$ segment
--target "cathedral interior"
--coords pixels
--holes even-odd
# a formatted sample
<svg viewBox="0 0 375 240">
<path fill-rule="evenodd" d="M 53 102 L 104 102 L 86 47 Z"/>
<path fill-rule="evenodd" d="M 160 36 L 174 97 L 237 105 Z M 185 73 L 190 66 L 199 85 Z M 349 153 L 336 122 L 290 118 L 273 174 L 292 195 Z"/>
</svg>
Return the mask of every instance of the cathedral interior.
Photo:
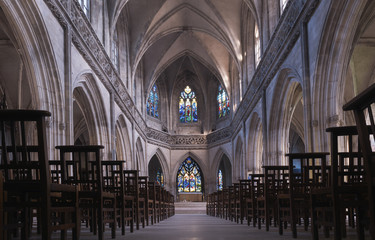
<svg viewBox="0 0 375 240">
<path fill-rule="evenodd" d="M 11 109 L 44 110 L 52 113 L 46 120 L 46 149 L 49 160 L 61 158 L 55 146 L 68 145 L 82 146 L 101 145 L 100 159 L 104 161 L 124 161 L 124 169 L 137 171 L 169 192 L 175 203 L 185 201 L 208 202 L 213 193 L 229 188 L 241 180 L 251 180 L 253 175 L 264 173 L 264 166 L 289 165 L 289 153 L 332 152 L 332 139 L 326 129 L 347 126 L 356 126 L 356 116 L 353 111 L 344 111 L 343 106 L 375 83 L 375 1 L 369 0 L 32 0 L 0 0 L 0 86 L 1 108 Z M 346 151 L 349 147 L 346 139 L 338 142 L 337 151 Z M 368 202 L 374 212 L 373 195 Z"/>
</svg>

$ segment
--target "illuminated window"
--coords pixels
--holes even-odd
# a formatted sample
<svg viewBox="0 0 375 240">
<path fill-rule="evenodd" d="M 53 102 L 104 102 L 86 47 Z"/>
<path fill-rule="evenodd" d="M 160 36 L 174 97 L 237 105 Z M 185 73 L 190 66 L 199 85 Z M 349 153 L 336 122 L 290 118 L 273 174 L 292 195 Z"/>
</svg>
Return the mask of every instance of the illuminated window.
<svg viewBox="0 0 375 240">
<path fill-rule="evenodd" d="M 163 172 L 159 169 L 157 172 L 156 179 L 156 183 L 160 185 L 160 186 L 164 186 L 164 179 Z"/>
<path fill-rule="evenodd" d="M 112 55 L 112 62 L 118 71 L 119 69 L 119 43 L 117 30 L 115 30 L 114 33 L 112 41 L 112 47 L 111 45 Z"/>
<path fill-rule="evenodd" d="M 90 0 L 79 0 L 79 2 L 83 11 L 88 19 L 90 19 Z"/>
<path fill-rule="evenodd" d="M 147 114 L 153 117 L 158 118 L 159 118 L 158 105 L 159 101 L 159 97 L 156 85 L 154 85 L 149 94 L 147 102 Z"/>
<path fill-rule="evenodd" d="M 218 191 L 222 191 L 223 189 L 223 175 L 222 170 L 219 169 L 218 171 L 217 180 L 217 189 Z"/>
<path fill-rule="evenodd" d="M 186 88 L 181 92 L 180 97 L 179 104 L 179 108 L 180 122 L 183 123 L 188 123 L 197 122 L 197 116 L 198 112 L 197 111 L 197 102 L 195 92 L 191 90 L 190 86 L 186 86 Z"/>
<path fill-rule="evenodd" d="M 196 162 L 189 157 L 181 164 L 181 165 L 178 171 L 177 176 L 177 186 L 178 192 L 202 192 L 202 177 L 200 169 Z"/>
<path fill-rule="evenodd" d="M 259 64 L 260 60 L 260 39 L 258 26 L 256 23 L 254 31 L 254 48 L 255 62 L 256 67 Z"/>
<path fill-rule="evenodd" d="M 283 12 L 287 4 L 288 0 L 280 0 L 280 8 L 281 14 Z"/>
<path fill-rule="evenodd" d="M 225 90 L 226 89 L 223 89 L 221 85 L 220 85 L 218 89 L 217 101 L 218 105 L 218 118 L 224 117 L 229 115 L 230 111 L 230 104 L 228 96 Z"/>
</svg>

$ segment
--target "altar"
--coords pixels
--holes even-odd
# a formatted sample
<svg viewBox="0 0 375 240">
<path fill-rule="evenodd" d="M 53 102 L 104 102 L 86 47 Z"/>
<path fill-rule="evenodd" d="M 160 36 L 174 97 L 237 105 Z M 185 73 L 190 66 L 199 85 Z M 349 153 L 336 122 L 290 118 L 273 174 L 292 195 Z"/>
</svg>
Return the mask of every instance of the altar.
<svg viewBox="0 0 375 240">
<path fill-rule="evenodd" d="M 192 193 L 187 192 L 185 193 L 178 193 L 178 201 L 183 202 L 183 201 L 194 202 L 202 202 L 203 200 L 203 194 L 199 192 L 190 192 Z"/>
</svg>

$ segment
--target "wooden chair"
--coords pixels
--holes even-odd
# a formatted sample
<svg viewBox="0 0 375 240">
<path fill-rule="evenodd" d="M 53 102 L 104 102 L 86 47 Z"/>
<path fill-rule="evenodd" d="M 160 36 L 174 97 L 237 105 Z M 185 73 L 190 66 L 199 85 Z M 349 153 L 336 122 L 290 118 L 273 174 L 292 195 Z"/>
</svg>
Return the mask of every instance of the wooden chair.
<svg viewBox="0 0 375 240">
<path fill-rule="evenodd" d="M 256 227 L 257 221 L 257 197 L 258 199 L 260 193 L 263 192 L 263 181 L 264 175 L 262 174 L 251 174 L 250 177 L 250 196 L 245 198 L 245 217 L 247 218 L 247 222 L 250 227 L 251 220 L 253 223 L 253 227 Z"/>
<path fill-rule="evenodd" d="M 240 183 L 233 183 L 233 191 L 231 201 L 231 217 L 235 222 L 239 223 L 239 222 L 241 215 L 241 204 L 242 202 L 240 198 Z"/>
<path fill-rule="evenodd" d="M 229 186 L 228 187 L 224 187 L 222 193 L 222 204 L 223 219 L 224 217 L 227 221 L 230 217 L 230 192 L 232 192 L 233 191 L 229 188 L 233 188 Z"/>
<path fill-rule="evenodd" d="M 79 228 L 78 193 L 77 187 L 64 184 L 57 184 L 52 182 L 47 154 L 46 131 L 45 118 L 51 115 L 49 112 L 36 110 L 0 110 L 1 151 L 0 168 L 2 176 L 0 181 L 1 183 L 0 216 L 0 239 L 10 239 L 12 234 L 17 234 L 19 229 L 21 229 L 21 239 L 29 239 L 31 234 L 32 218 L 32 211 L 38 211 L 38 226 L 41 226 L 42 239 L 50 239 L 53 232 L 57 230 L 61 231 L 60 239 L 66 239 L 68 229 L 73 229 L 73 239 L 79 239 Z"/>
<path fill-rule="evenodd" d="M 138 181 L 139 191 L 140 198 L 144 199 L 145 205 L 144 217 L 145 219 L 145 223 L 148 227 L 151 219 L 151 224 L 153 224 L 154 213 L 153 209 L 154 209 L 153 203 L 154 204 L 153 200 L 150 196 L 148 181 L 148 177 L 146 176 L 140 176 Z"/>
<path fill-rule="evenodd" d="M 287 180 L 289 168 L 288 166 L 263 166 L 264 172 L 264 179 L 262 191 L 257 199 L 257 206 L 258 228 L 261 229 L 261 223 L 265 222 L 266 227 L 266 231 L 269 231 L 270 224 L 272 219 L 276 228 L 278 216 L 277 203 L 277 193 L 281 191 L 287 186 Z"/>
<path fill-rule="evenodd" d="M 353 111 L 355 118 L 357 128 L 363 155 L 365 161 L 366 177 L 366 181 L 368 184 L 369 214 L 370 218 L 370 234 L 374 240 L 375 238 L 375 157 L 373 145 L 375 130 L 375 123 L 373 111 L 375 100 L 375 83 L 368 88 L 343 106 L 343 111 Z M 371 131 L 367 126 L 366 118 L 369 122 Z"/>
<path fill-rule="evenodd" d="M 116 194 L 108 191 L 104 191 L 103 175 L 102 170 L 102 165 L 99 151 L 105 147 L 98 145 L 89 145 L 87 146 L 56 146 L 60 153 L 60 158 L 62 169 L 62 182 L 66 184 L 77 186 L 79 187 L 79 206 L 81 210 L 81 216 L 82 220 L 86 220 L 90 222 L 90 227 L 94 234 L 98 234 L 99 240 L 103 239 L 104 229 L 105 225 L 109 223 L 112 231 L 111 235 L 114 239 L 116 235 Z"/>
<path fill-rule="evenodd" d="M 104 191 L 110 192 L 116 194 L 116 203 L 117 207 L 116 208 L 119 212 L 118 217 L 119 215 L 119 223 L 121 227 L 122 231 L 122 235 L 125 235 L 125 226 L 130 224 L 130 232 L 133 232 L 134 226 L 134 221 L 133 217 L 134 211 L 134 196 L 129 195 L 125 190 L 125 186 L 124 173 L 123 175 L 125 161 L 115 160 L 117 161 L 101 161 L 102 164 L 103 174 Z"/>
<path fill-rule="evenodd" d="M 152 204 L 152 220 L 151 218 L 152 224 L 153 224 L 157 222 L 157 198 L 156 191 L 157 191 L 156 187 L 157 183 L 153 181 L 149 181 L 148 183 L 149 195 L 150 200 L 151 198 Z"/>
<path fill-rule="evenodd" d="M 156 184 L 155 187 L 155 194 L 156 198 L 155 205 L 155 213 L 157 222 L 160 222 L 162 219 L 161 212 L 162 214 L 162 187 L 158 184 Z"/>
<path fill-rule="evenodd" d="M 329 237 L 329 231 L 332 227 L 334 231 L 334 239 L 340 239 L 346 236 L 346 218 L 353 218 L 351 212 L 356 214 L 356 225 L 358 239 L 363 239 L 364 233 L 364 219 L 363 214 L 368 206 L 367 200 L 367 186 L 364 180 L 365 170 L 363 166 L 363 159 L 358 146 L 358 140 L 357 129 L 353 126 L 339 127 L 328 128 L 326 131 L 330 133 L 331 151 L 331 165 L 329 169 L 330 178 L 327 182 L 327 186 L 313 189 L 311 191 L 311 215 L 313 239 L 319 239 L 318 228 L 323 227 L 325 237 Z M 339 147 L 340 142 L 345 144 L 345 150 L 340 152 Z"/>
<path fill-rule="evenodd" d="M 314 153 L 294 153 L 286 154 L 289 160 L 289 178 L 288 187 L 281 193 L 279 192 L 277 196 L 278 200 L 279 234 L 283 234 L 283 230 L 287 225 L 288 221 L 290 223 L 293 237 L 297 238 L 297 223 L 303 219 L 306 232 L 308 229 L 310 214 L 310 189 L 326 186 L 328 177 L 327 164 L 327 157 L 330 153 L 322 152 L 316 152 Z"/>
<path fill-rule="evenodd" d="M 239 198 L 237 206 L 238 208 L 236 212 L 237 213 L 237 217 L 239 220 L 242 225 L 243 223 L 243 219 L 244 221 L 246 208 L 247 199 L 251 199 L 251 180 L 243 179 L 239 181 Z"/>
<path fill-rule="evenodd" d="M 212 216 L 214 216 L 218 217 L 223 218 L 224 214 L 223 213 L 222 198 L 223 196 L 222 191 L 223 190 L 212 193 L 212 200 L 213 204 L 212 209 Z"/>
<path fill-rule="evenodd" d="M 145 199 L 144 197 L 140 197 L 139 186 L 139 171 L 137 170 L 124 170 L 123 172 L 124 176 L 126 192 L 130 195 L 134 197 L 134 214 L 136 226 L 136 229 L 139 230 L 140 223 L 144 229 L 145 225 L 145 218 L 146 206 Z"/>
</svg>

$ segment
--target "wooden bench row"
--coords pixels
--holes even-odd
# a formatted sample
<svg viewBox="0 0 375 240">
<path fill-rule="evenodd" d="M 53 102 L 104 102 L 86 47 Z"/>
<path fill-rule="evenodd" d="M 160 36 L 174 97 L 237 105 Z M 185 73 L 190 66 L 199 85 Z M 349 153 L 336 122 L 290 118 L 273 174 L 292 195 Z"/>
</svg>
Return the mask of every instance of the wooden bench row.
<svg viewBox="0 0 375 240">
<path fill-rule="evenodd" d="M 174 199 L 173 195 L 154 182 L 149 181 L 147 176 L 139 176 L 139 170 L 125 170 L 125 161 L 102 161 L 99 155 L 104 146 L 56 146 L 60 153 L 60 160 L 48 160 L 45 118 L 50 116 L 50 112 L 34 110 L 0 110 L 1 151 L 0 160 L 0 239 L 11 239 L 15 238 L 26 239 L 32 238 L 50 239 L 54 231 L 60 231 L 60 239 L 66 239 L 69 233 L 73 239 L 80 239 L 81 228 L 87 227 L 99 239 L 103 239 L 106 226 L 110 227 L 112 239 L 116 237 L 116 231 L 119 227 L 124 236 L 125 226 L 129 226 L 132 233 L 135 224 L 137 229 L 146 225 L 153 224 L 174 215 Z M 34 231 L 41 235 L 35 236 Z"/>
<path fill-rule="evenodd" d="M 347 236 L 347 227 L 355 228 L 358 239 L 365 239 L 365 229 L 369 229 L 370 238 L 375 240 L 375 120 L 373 112 L 375 101 L 375 83 L 343 106 L 343 111 L 353 111 L 357 126 L 327 128 L 327 131 L 330 135 L 330 153 L 311 153 L 287 154 L 289 161 L 288 166 L 263 166 L 263 174 L 252 174 L 249 180 L 242 180 L 219 192 L 211 193 L 207 198 L 207 214 L 210 215 L 243 222 L 243 219 L 247 219 L 249 226 L 251 221 L 260 228 L 263 221 L 268 231 L 272 220 L 274 227 L 278 226 L 280 235 L 289 223 L 294 237 L 298 237 L 296 225 L 303 222 L 305 231 L 310 227 L 313 239 L 319 239 L 319 230 L 322 230 L 325 237 L 329 236 L 331 230 L 333 230 L 334 239 L 341 239 Z"/>
<path fill-rule="evenodd" d="M 297 225 L 303 223 L 305 231 L 311 230 L 313 239 L 319 239 L 319 229 L 322 229 L 324 235 L 328 237 L 332 228 L 335 239 L 341 239 L 346 236 L 347 226 L 356 228 L 358 239 L 364 239 L 364 233 L 370 222 L 370 218 L 368 214 L 371 204 L 368 197 L 366 175 L 368 171 L 365 167 L 365 161 L 358 142 L 358 135 L 356 127 L 337 127 L 327 129 L 331 142 L 331 153 L 322 152 L 312 153 L 295 153 L 287 154 L 289 164 L 285 166 L 263 166 L 263 174 L 251 174 L 249 179 L 244 179 L 220 191 L 209 194 L 207 201 L 207 215 L 219 217 L 242 223 L 245 219 L 250 224 L 260 229 L 263 222 L 267 232 L 271 226 L 278 227 L 280 235 L 289 225 L 294 237 L 297 237 Z M 339 143 L 345 144 L 345 151 L 339 151 Z"/>
</svg>

